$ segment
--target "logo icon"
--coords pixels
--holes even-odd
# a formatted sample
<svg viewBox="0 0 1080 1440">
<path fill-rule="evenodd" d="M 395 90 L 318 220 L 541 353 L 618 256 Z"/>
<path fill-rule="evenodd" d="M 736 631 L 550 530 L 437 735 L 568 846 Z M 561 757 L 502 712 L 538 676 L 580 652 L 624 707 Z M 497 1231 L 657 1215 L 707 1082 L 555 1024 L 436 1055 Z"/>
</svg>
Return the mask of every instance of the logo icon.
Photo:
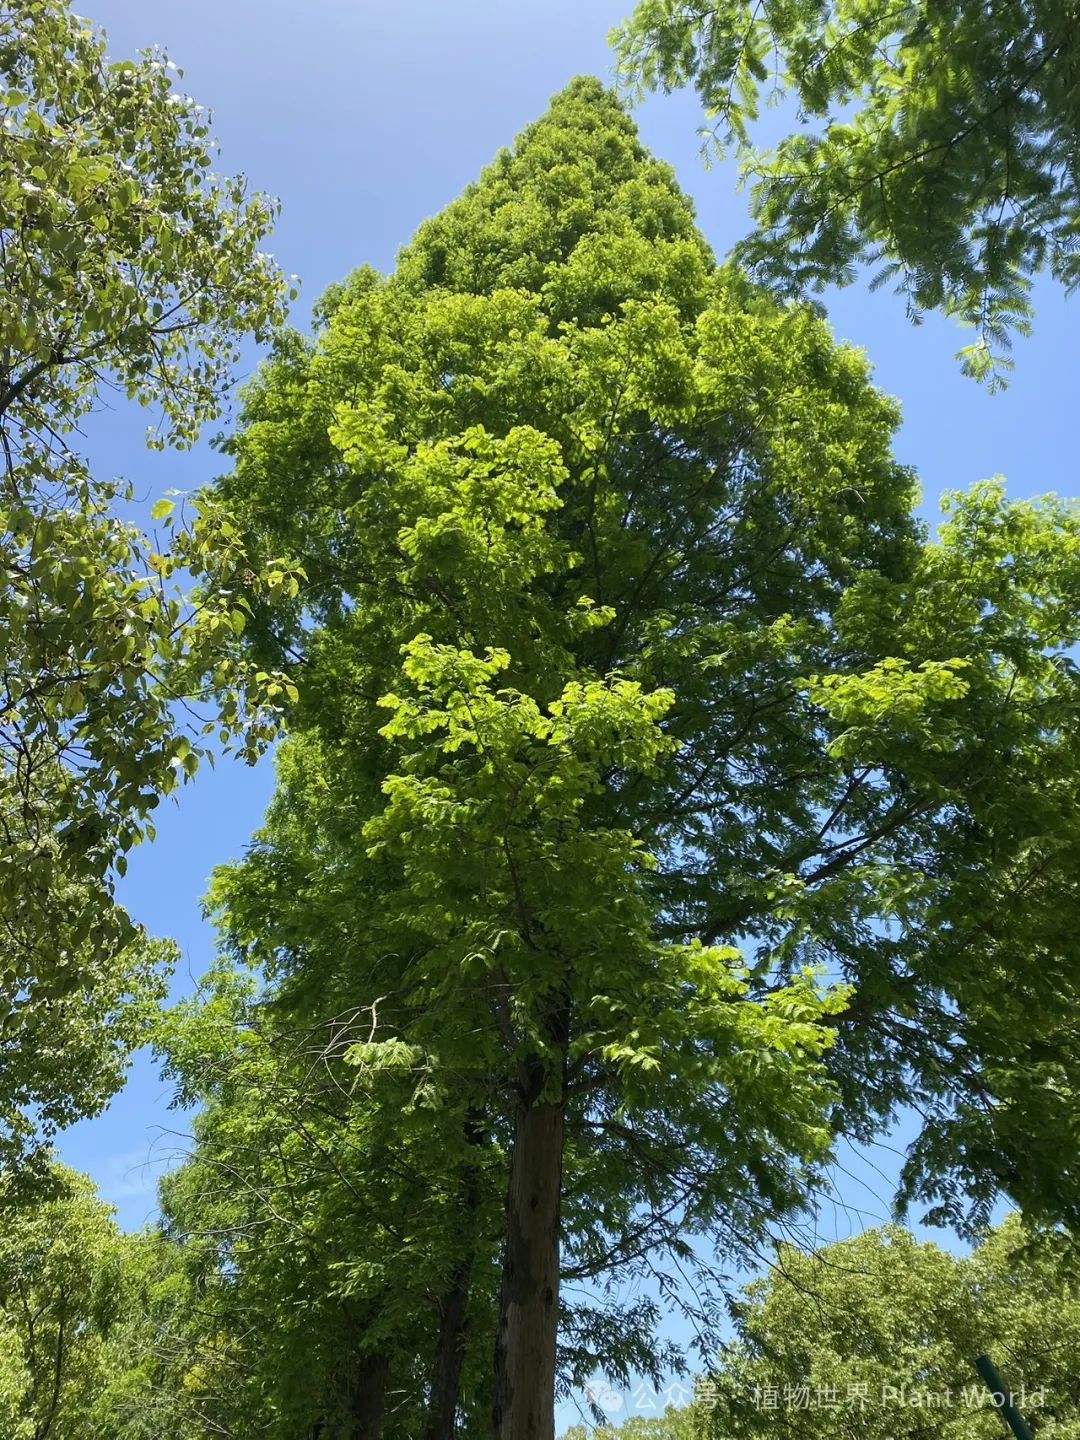
<svg viewBox="0 0 1080 1440">
<path fill-rule="evenodd" d="M 624 1402 L 621 1393 L 614 1389 L 605 1381 L 601 1379 L 589 1382 L 585 1387 L 584 1394 L 586 1399 L 590 1404 L 610 1413 L 616 1413 L 622 1409 Z"/>
</svg>

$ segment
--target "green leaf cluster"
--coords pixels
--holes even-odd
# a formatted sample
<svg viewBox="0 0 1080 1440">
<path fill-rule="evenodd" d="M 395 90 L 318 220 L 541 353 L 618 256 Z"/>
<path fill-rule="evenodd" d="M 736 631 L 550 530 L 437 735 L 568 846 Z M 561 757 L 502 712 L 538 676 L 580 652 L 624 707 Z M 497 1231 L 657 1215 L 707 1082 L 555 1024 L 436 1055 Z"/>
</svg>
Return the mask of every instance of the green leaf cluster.
<svg viewBox="0 0 1080 1440">
<path fill-rule="evenodd" d="M 1027 0 L 1016 5 L 975 8 L 962 3 L 887 5 L 874 0 L 766 0 L 760 4 L 643 0 L 612 35 L 622 79 L 634 93 L 694 85 L 704 105 L 706 144 L 736 149 L 757 229 L 736 248 L 740 259 L 786 294 L 852 281 L 861 262 L 877 266 L 873 285 L 895 282 L 916 322 L 926 310 L 940 309 L 975 331 L 975 340 L 958 353 L 965 373 L 999 386 L 1010 367 L 1011 336 L 1030 333 L 1032 277 L 1046 269 L 1071 294 L 1080 278 L 1078 203 L 1077 17 L 1070 0 Z M 795 126 L 773 149 L 762 150 L 751 143 L 764 99 L 788 103 Z"/>
<path fill-rule="evenodd" d="M 32 1110 L 49 1122 L 96 1110 L 119 1078 L 121 1042 L 138 1028 L 139 1005 L 125 1018 L 127 997 L 146 999 L 148 948 L 112 898 L 132 846 L 153 835 L 152 813 L 161 798 L 194 773 L 212 732 L 252 759 L 276 728 L 286 682 L 237 656 L 237 641 L 250 612 L 249 595 L 286 596 L 297 578 L 278 565 L 253 573 L 227 520 L 208 504 L 173 516 L 174 501 L 160 500 L 151 515 L 162 528 L 151 537 L 120 516 L 132 489 L 93 475 L 75 449 L 80 425 L 112 387 L 159 413 L 150 444 L 189 447 L 205 422 L 219 415 L 240 341 L 266 338 L 282 322 L 288 283 L 260 248 L 275 213 L 272 203 L 210 169 L 214 147 L 206 113 L 175 87 L 165 56 L 110 61 L 103 38 L 61 0 L 13 0 L 0 6 L 0 909 L 0 1166 L 30 1137 Z M 179 702 L 209 702 L 194 727 Z M 96 1026 L 99 1055 L 90 1060 Z"/>
</svg>

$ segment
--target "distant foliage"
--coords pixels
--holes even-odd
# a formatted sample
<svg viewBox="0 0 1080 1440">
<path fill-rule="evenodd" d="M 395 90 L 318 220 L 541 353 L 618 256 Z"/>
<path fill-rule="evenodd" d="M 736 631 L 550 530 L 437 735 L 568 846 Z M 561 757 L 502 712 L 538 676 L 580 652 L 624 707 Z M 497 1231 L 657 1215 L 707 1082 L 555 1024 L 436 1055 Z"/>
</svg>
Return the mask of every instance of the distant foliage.
<svg viewBox="0 0 1080 1440">
<path fill-rule="evenodd" d="M 0 1182 L 0 1431 L 7 1440 L 100 1440 L 94 1412 L 97 1398 L 111 1379 L 116 1358 L 109 1353 L 108 1338 L 123 1302 L 123 1239 L 88 1179 L 56 1165 L 49 1171 L 47 1195 L 33 1207 L 23 1204 L 8 1182 Z"/>
<path fill-rule="evenodd" d="M 807 1253 L 783 1246 L 768 1277 L 752 1283 L 737 1310 L 738 1340 L 722 1349 L 712 1383 L 700 1383 L 695 1428 L 702 1440 L 747 1440 L 780 1435 L 796 1440 L 829 1440 L 837 1434 L 856 1433 L 865 1440 L 918 1440 L 929 1433 L 947 1440 L 992 1440 L 1006 1431 L 973 1364 L 977 1355 L 989 1353 L 1037 1435 L 1062 1440 L 1080 1437 L 1080 1293 L 1075 1249 L 1060 1236 L 1034 1234 L 1014 1216 L 989 1234 L 969 1257 L 954 1256 L 894 1225 Z"/>
<path fill-rule="evenodd" d="M 633 1395 L 615 1391 L 604 1427 L 575 1426 L 566 1440 L 766 1440 L 835 1440 L 836 1436 L 861 1440 L 993 1440 L 1006 1433 L 992 1397 L 972 1362 L 988 1353 L 1030 1427 L 1046 1440 L 1076 1440 L 1080 1432 L 1080 1282 L 1075 1245 L 1060 1234 L 1034 1232 L 1013 1215 L 987 1234 L 971 1255 L 961 1257 L 915 1239 L 910 1231 L 893 1224 L 806 1252 L 791 1243 L 779 1246 L 768 1272 L 752 1282 L 733 1306 L 737 1333 L 695 1379 L 692 1403 L 656 1415 L 632 1414 Z"/>
</svg>

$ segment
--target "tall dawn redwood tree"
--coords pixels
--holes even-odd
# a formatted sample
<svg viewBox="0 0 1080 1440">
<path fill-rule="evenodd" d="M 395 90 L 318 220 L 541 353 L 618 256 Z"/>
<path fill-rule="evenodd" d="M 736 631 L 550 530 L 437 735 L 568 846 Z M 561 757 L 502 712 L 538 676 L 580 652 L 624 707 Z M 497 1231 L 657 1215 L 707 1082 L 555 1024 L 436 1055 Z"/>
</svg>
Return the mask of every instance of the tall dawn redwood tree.
<svg viewBox="0 0 1080 1440">
<path fill-rule="evenodd" d="M 779 306 L 715 263 L 669 170 L 644 152 L 624 111 L 596 80 L 582 79 L 406 248 L 390 278 L 362 269 L 323 299 L 315 338 L 285 337 L 251 388 L 219 496 L 258 567 L 268 555 L 290 555 L 307 577 L 296 598 L 254 617 L 245 634 L 255 664 L 297 663 L 300 680 L 278 801 L 248 860 L 219 877 L 215 898 L 230 946 L 266 970 L 276 1003 L 300 1018 L 346 1013 L 363 1025 L 343 1064 L 415 1068 L 417 1113 L 440 1125 L 440 1089 L 505 1158 L 505 1212 L 492 1385 L 493 1433 L 502 1440 L 550 1440 L 559 1370 L 558 1326 L 572 1352 L 576 1312 L 559 1297 L 563 1276 L 615 1276 L 686 1253 L 686 1237 L 746 1238 L 802 1200 L 834 1132 L 866 1136 L 909 1099 L 926 1119 L 904 1183 L 949 1217 L 979 1216 L 1003 1187 L 1032 1212 L 1076 1217 L 1075 1168 L 1031 1163 L 1072 1134 L 1075 1034 L 1061 1016 L 1076 994 L 1069 949 L 1076 922 L 1076 677 L 1069 655 L 1080 611 L 1080 525 L 1066 504 L 1011 506 L 992 484 L 961 498 L 934 544 L 912 517 L 916 482 L 888 450 L 897 409 L 868 384 L 865 362 L 804 308 Z M 588 1363 L 620 1372 L 610 1330 L 592 1332 Z M 373 1291 L 372 1347 L 392 1333 Z"/>
</svg>

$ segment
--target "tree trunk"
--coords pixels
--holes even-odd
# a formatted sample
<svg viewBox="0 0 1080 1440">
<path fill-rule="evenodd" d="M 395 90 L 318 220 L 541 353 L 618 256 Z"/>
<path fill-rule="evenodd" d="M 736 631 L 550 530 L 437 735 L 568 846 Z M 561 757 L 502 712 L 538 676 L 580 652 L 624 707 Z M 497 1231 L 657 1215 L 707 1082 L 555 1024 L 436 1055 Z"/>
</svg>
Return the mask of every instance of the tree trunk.
<svg viewBox="0 0 1080 1440">
<path fill-rule="evenodd" d="M 452 1275 L 448 1290 L 443 1299 L 433 1368 L 429 1414 L 424 1433 L 425 1440 L 453 1440 L 465 1344 L 466 1316 L 472 1265 L 470 1256 L 459 1262 Z"/>
<path fill-rule="evenodd" d="M 564 1136 L 564 1101 L 537 1103 L 526 1098 L 521 1101 L 516 1120 L 506 1204 L 506 1239 L 494 1368 L 493 1440 L 554 1440 L 554 1397 L 560 1273 L 559 1218 Z"/>
<path fill-rule="evenodd" d="M 379 1440 L 383 1424 L 389 1367 L 387 1357 L 378 1355 L 362 1357 L 358 1362 L 350 1393 L 350 1412 L 349 1423 L 345 1433 L 347 1440 Z"/>
<path fill-rule="evenodd" d="M 462 1169 L 460 1184 L 460 1216 L 466 1231 L 463 1250 L 451 1274 L 447 1290 L 442 1298 L 439 1329 L 433 1365 L 429 1412 L 423 1440 L 453 1440 L 465 1351 L 468 1303 L 477 1243 L 478 1223 L 477 1211 L 481 1198 L 481 1176 L 478 1152 L 488 1136 L 482 1113 L 471 1108 L 465 1116 L 463 1134 L 467 1157 Z"/>
</svg>

